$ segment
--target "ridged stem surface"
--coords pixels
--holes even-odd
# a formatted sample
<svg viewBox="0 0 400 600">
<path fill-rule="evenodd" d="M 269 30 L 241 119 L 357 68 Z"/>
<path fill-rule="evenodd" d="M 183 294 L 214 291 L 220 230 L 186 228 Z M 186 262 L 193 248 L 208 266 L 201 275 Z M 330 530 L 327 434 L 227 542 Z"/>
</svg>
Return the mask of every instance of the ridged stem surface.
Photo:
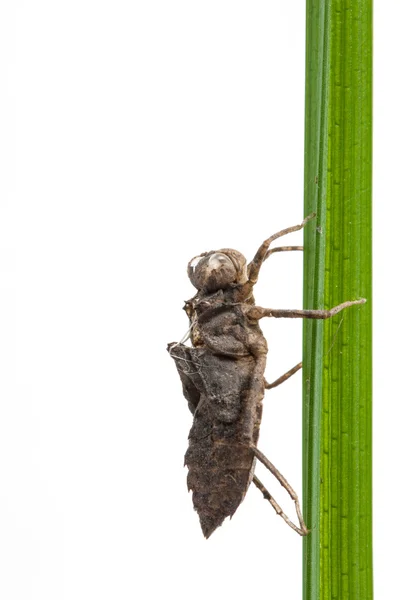
<svg viewBox="0 0 400 600">
<path fill-rule="evenodd" d="M 328 308 L 347 300 L 365 297 L 368 304 L 350 308 L 325 322 L 307 321 L 304 327 L 304 504 L 305 520 L 311 532 L 304 540 L 304 600 L 372 600 L 372 452 L 371 448 L 372 418 L 372 224 L 371 220 L 372 120 L 372 0 L 307 0 L 305 179 L 305 215 L 316 212 L 316 218 L 305 229 L 304 308 Z"/>
</svg>

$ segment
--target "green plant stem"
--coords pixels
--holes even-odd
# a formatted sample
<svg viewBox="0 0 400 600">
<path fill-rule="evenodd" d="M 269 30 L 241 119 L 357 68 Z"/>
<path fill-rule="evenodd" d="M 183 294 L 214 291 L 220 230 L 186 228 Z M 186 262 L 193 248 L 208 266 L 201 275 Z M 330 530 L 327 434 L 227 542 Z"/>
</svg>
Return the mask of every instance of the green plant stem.
<svg viewBox="0 0 400 600">
<path fill-rule="evenodd" d="M 371 186 L 372 152 L 372 0 L 307 0 L 305 180 L 305 215 L 315 211 L 318 216 L 305 229 L 304 308 L 329 308 L 344 301 L 365 297 L 368 304 L 350 309 L 325 322 L 304 322 L 304 490 L 305 520 L 311 532 L 304 540 L 304 600 L 340 599 L 367 600 L 372 599 L 372 471 L 371 448 L 372 345 Z"/>
</svg>

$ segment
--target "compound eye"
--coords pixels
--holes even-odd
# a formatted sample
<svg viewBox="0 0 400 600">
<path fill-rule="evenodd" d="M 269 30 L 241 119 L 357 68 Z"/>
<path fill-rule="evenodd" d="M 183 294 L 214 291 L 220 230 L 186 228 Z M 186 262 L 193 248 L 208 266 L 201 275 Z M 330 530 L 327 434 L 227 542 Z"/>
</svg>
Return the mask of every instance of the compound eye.
<svg viewBox="0 0 400 600">
<path fill-rule="evenodd" d="M 229 263 L 232 265 L 232 261 L 227 256 L 222 253 L 215 253 L 210 256 L 210 257 L 208 261 L 208 266 L 209 264 L 210 269 L 217 269 L 222 265 Z"/>
<path fill-rule="evenodd" d="M 199 263 L 202 258 L 202 256 L 196 256 L 190 261 L 189 266 L 190 268 L 195 269 Z"/>
</svg>

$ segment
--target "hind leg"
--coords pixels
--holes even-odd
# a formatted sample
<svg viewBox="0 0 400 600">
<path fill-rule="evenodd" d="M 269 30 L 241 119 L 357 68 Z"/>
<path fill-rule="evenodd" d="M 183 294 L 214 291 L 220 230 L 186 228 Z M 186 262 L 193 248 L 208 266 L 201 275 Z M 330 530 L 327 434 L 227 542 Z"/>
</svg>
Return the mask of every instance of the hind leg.
<svg viewBox="0 0 400 600">
<path fill-rule="evenodd" d="M 288 482 L 273 464 L 268 460 L 266 456 L 262 453 L 254 446 L 253 448 L 255 456 L 260 460 L 286 490 L 294 502 L 300 527 L 297 527 L 287 516 L 279 505 L 261 482 L 256 476 L 253 476 L 253 482 L 256 486 L 263 494 L 264 498 L 270 502 L 278 515 L 282 517 L 289 526 L 302 536 L 307 535 L 309 532 L 305 524 L 303 516 L 301 512 L 299 500 L 297 494 Z"/>
</svg>

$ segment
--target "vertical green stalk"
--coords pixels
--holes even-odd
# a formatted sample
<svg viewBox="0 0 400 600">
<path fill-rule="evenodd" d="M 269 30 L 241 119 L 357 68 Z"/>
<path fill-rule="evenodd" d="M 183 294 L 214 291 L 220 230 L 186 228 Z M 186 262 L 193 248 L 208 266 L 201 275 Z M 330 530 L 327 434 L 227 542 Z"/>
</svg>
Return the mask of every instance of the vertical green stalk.
<svg viewBox="0 0 400 600">
<path fill-rule="evenodd" d="M 307 0 L 306 96 L 305 139 L 305 215 L 316 212 L 316 219 L 308 224 L 305 232 L 304 307 L 309 308 L 331 307 L 344 301 L 365 297 L 368 304 L 351 308 L 324 322 L 310 321 L 304 325 L 304 488 L 305 520 L 311 532 L 304 540 L 304 600 L 372 600 L 372 474 L 371 445 L 372 347 L 371 180 L 372 158 L 372 0 Z"/>
</svg>

